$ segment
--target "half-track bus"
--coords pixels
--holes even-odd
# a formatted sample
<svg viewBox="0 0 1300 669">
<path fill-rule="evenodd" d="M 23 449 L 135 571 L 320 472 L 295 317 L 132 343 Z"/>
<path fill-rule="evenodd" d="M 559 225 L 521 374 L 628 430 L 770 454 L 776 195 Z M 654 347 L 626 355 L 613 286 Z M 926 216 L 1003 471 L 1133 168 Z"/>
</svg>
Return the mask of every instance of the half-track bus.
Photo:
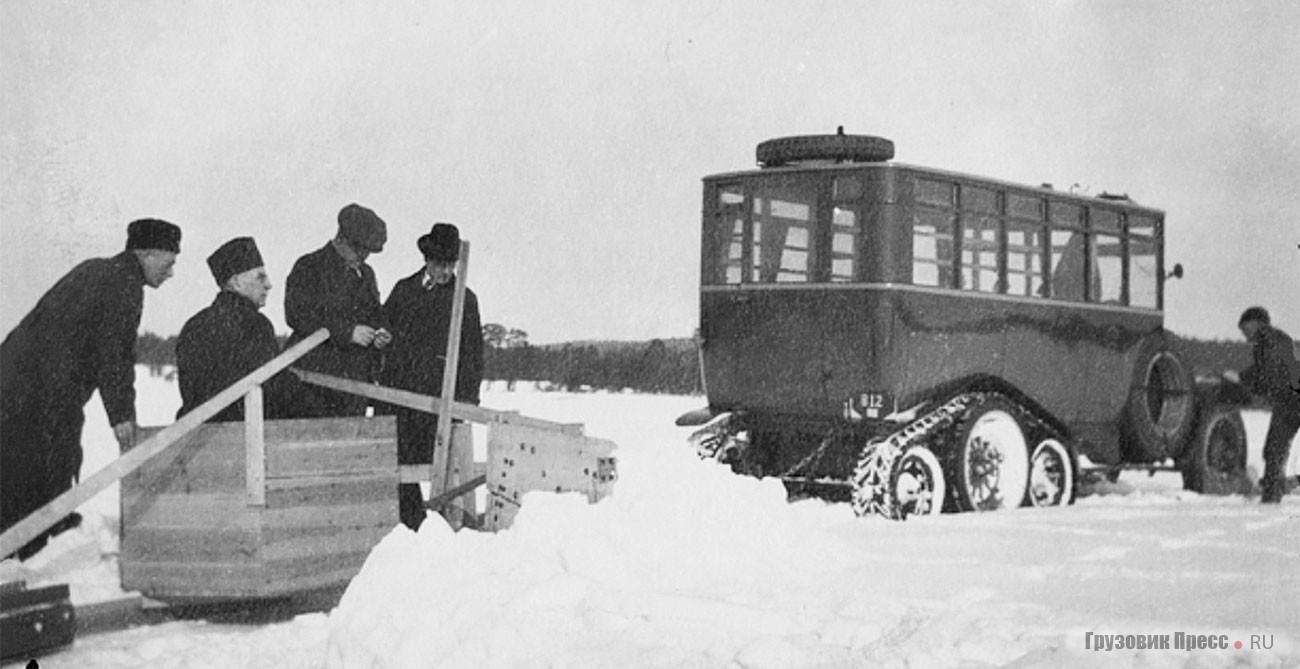
<svg viewBox="0 0 1300 669">
<path fill-rule="evenodd" d="M 892 141 L 841 133 L 779 138 L 758 145 L 759 168 L 704 177 L 699 340 L 707 409 L 682 416 L 678 424 L 703 426 L 692 439 L 702 455 L 726 461 L 737 473 L 781 477 L 790 489 L 852 500 L 856 511 L 902 518 L 912 514 L 1070 504 L 1080 478 L 1080 462 L 1114 472 L 1126 465 L 1181 468 L 1186 487 L 1209 492 L 1229 490 L 1245 472 L 1245 437 L 1239 412 L 1198 387 L 1163 324 L 1165 280 L 1182 269 L 1165 272 L 1165 214 L 1120 195 L 1085 195 L 894 162 Z"/>
</svg>

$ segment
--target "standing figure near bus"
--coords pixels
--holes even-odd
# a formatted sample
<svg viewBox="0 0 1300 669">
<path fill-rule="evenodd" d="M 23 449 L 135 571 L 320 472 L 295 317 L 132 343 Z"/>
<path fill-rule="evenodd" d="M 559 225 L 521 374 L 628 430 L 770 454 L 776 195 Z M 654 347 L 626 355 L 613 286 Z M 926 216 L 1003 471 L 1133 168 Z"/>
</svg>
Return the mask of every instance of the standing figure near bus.
<svg viewBox="0 0 1300 669">
<path fill-rule="evenodd" d="M 456 266 L 460 251 L 459 231 L 454 225 L 437 222 L 429 233 L 419 238 L 417 245 L 426 261 L 420 270 L 398 282 L 384 305 L 385 313 L 393 328 L 394 340 L 385 357 L 383 385 L 435 396 L 441 393 L 453 304 Z M 455 394 L 455 401 L 479 404 L 479 389 L 483 374 L 483 338 L 478 302 L 474 293 L 466 288 L 465 293 Z M 428 464 L 432 462 L 438 415 L 398 407 L 395 411 L 397 416 L 399 464 Z M 401 522 L 416 530 L 425 517 L 423 501 L 418 484 L 399 484 L 399 503 Z"/>
<path fill-rule="evenodd" d="M 371 253 L 380 253 L 386 241 L 386 224 L 371 209 L 350 203 L 339 212 L 337 235 L 323 247 L 298 259 L 287 278 L 285 300 L 286 321 L 293 330 L 287 345 L 293 345 L 323 327 L 328 329 L 330 338 L 299 360 L 296 367 L 365 382 L 374 382 L 381 360 L 380 351 L 393 340 L 385 321 L 374 271 L 365 261 Z M 364 397 L 308 385 L 322 408 L 322 416 L 358 416 L 366 414 L 367 401 Z"/>
<path fill-rule="evenodd" d="M 177 373 L 183 404 L 177 415 L 183 416 L 277 356 L 280 350 L 271 321 L 259 311 L 265 305 L 271 286 L 261 254 L 253 237 L 239 237 L 226 242 L 208 257 L 207 263 L 220 290 L 212 303 L 189 319 L 182 328 L 176 345 Z M 321 411 L 310 403 L 314 397 L 292 373 L 284 370 L 263 384 L 266 419 L 316 415 Z M 215 422 L 244 420 L 244 401 L 235 401 L 209 420 Z"/>
<path fill-rule="evenodd" d="M 1286 490 L 1285 470 L 1292 441 L 1300 429 L 1300 366 L 1296 359 L 1293 340 L 1284 332 L 1272 326 L 1270 316 L 1264 308 L 1256 306 L 1245 310 L 1239 320 L 1239 328 L 1253 347 L 1253 364 L 1241 373 L 1241 380 L 1254 394 L 1264 396 L 1271 406 L 1272 414 L 1263 451 L 1265 470 L 1261 485 L 1263 503 L 1279 503 Z"/>
<path fill-rule="evenodd" d="M 79 476 L 83 453 L 80 441 L 84 419 L 83 407 L 98 389 L 115 436 L 123 452 L 134 445 L 136 426 L 134 377 L 135 346 L 143 305 L 143 286 L 157 288 L 171 277 L 181 238 L 180 228 L 166 221 L 143 218 L 128 224 L 126 249 L 114 257 L 85 260 L 57 282 L 0 345 L 0 531 L 6 530 L 71 488 Z M 23 560 L 39 551 L 52 536 L 79 524 L 80 516 L 74 512 L 17 551 Z"/>
</svg>

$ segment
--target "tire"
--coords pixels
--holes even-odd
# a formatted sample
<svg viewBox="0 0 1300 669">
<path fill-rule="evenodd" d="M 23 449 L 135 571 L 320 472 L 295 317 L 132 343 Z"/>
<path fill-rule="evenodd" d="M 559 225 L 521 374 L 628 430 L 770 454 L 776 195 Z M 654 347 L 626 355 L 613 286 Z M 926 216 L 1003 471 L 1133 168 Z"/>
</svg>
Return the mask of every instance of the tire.
<svg viewBox="0 0 1300 669">
<path fill-rule="evenodd" d="M 1244 424 L 1238 408 L 1234 406 L 1212 405 L 1201 412 L 1194 435 L 1183 458 L 1179 462 L 1185 489 L 1208 495 L 1248 494 L 1251 490 L 1252 484 L 1246 471 L 1247 439 Z"/>
<path fill-rule="evenodd" d="M 1000 397 L 990 397 L 968 409 L 956 432 L 956 438 L 949 451 L 947 475 L 951 485 L 951 503 L 957 511 L 988 511 L 1018 507 L 1025 500 L 1029 478 L 1029 451 L 1024 431 L 1019 419 L 1020 411 L 1013 403 Z"/>
<path fill-rule="evenodd" d="M 835 134 L 831 135 L 814 135 L 783 137 L 767 140 L 757 145 L 756 156 L 758 163 L 765 167 L 775 167 L 794 162 L 820 160 L 839 162 L 884 162 L 894 157 L 894 143 L 890 140 L 876 136 Z"/>
<path fill-rule="evenodd" d="M 1025 505 L 1036 507 L 1065 506 L 1073 503 L 1075 499 L 1077 472 L 1077 462 L 1070 450 L 1058 440 L 1049 438 L 1041 441 L 1035 448 L 1030 458 L 1030 465 L 1028 487 L 1026 494 Z"/>
<path fill-rule="evenodd" d="M 1153 462 L 1180 456 L 1195 425 L 1195 397 L 1192 373 L 1177 353 L 1170 349 L 1163 334 L 1145 340 L 1140 349 L 1125 410 L 1125 422 L 1123 431 L 1125 455 L 1130 462 Z"/>
<path fill-rule="evenodd" d="M 878 515 L 895 520 L 905 520 L 912 515 L 937 515 L 942 511 L 946 487 L 944 471 L 937 457 L 926 447 L 915 445 L 902 449 L 883 442 L 868 445 L 864 450 L 853 477 L 854 485 L 852 507 L 857 515 Z"/>
</svg>

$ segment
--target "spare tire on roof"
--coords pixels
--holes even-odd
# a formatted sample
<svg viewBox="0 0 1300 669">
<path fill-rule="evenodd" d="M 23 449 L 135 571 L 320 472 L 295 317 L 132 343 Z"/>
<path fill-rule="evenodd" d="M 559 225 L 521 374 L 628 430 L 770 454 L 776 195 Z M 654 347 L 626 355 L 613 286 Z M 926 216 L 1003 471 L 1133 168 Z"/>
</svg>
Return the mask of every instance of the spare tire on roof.
<svg viewBox="0 0 1300 669">
<path fill-rule="evenodd" d="M 894 145 L 892 141 L 881 137 L 862 135 L 848 135 L 841 132 L 833 135 L 816 135 L 794 136 L 771 139 L 758 144 L 756 150 L 757 161 L 764 167 L 774 167 L 794 162 L 808 161 L 857 162 L 878 162 L 890 160 L 894 155 Z"/>
</svg>

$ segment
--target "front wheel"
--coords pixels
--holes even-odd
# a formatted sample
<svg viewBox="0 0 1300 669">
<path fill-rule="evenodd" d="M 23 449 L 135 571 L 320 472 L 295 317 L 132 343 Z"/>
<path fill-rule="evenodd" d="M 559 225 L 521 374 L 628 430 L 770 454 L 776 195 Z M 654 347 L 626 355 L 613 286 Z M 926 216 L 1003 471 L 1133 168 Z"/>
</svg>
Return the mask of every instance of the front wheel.
<svg viewBox="0 0 1300 669">
<path fill-rule="evenodd" d="M 1199 418 L 1191 442 L 1179 463 L 1182 473 L 1184 488 L 1204 494 L 1223 495 L 1238 493 L 1249 494 L 1252 488 L 1252 484 L 1246 472 L 1246 450 L 1247 444 L 1244 423 L 1238 409 L 1233 406 L 1214 405 L 1204 410 Z"/>
</svg>

